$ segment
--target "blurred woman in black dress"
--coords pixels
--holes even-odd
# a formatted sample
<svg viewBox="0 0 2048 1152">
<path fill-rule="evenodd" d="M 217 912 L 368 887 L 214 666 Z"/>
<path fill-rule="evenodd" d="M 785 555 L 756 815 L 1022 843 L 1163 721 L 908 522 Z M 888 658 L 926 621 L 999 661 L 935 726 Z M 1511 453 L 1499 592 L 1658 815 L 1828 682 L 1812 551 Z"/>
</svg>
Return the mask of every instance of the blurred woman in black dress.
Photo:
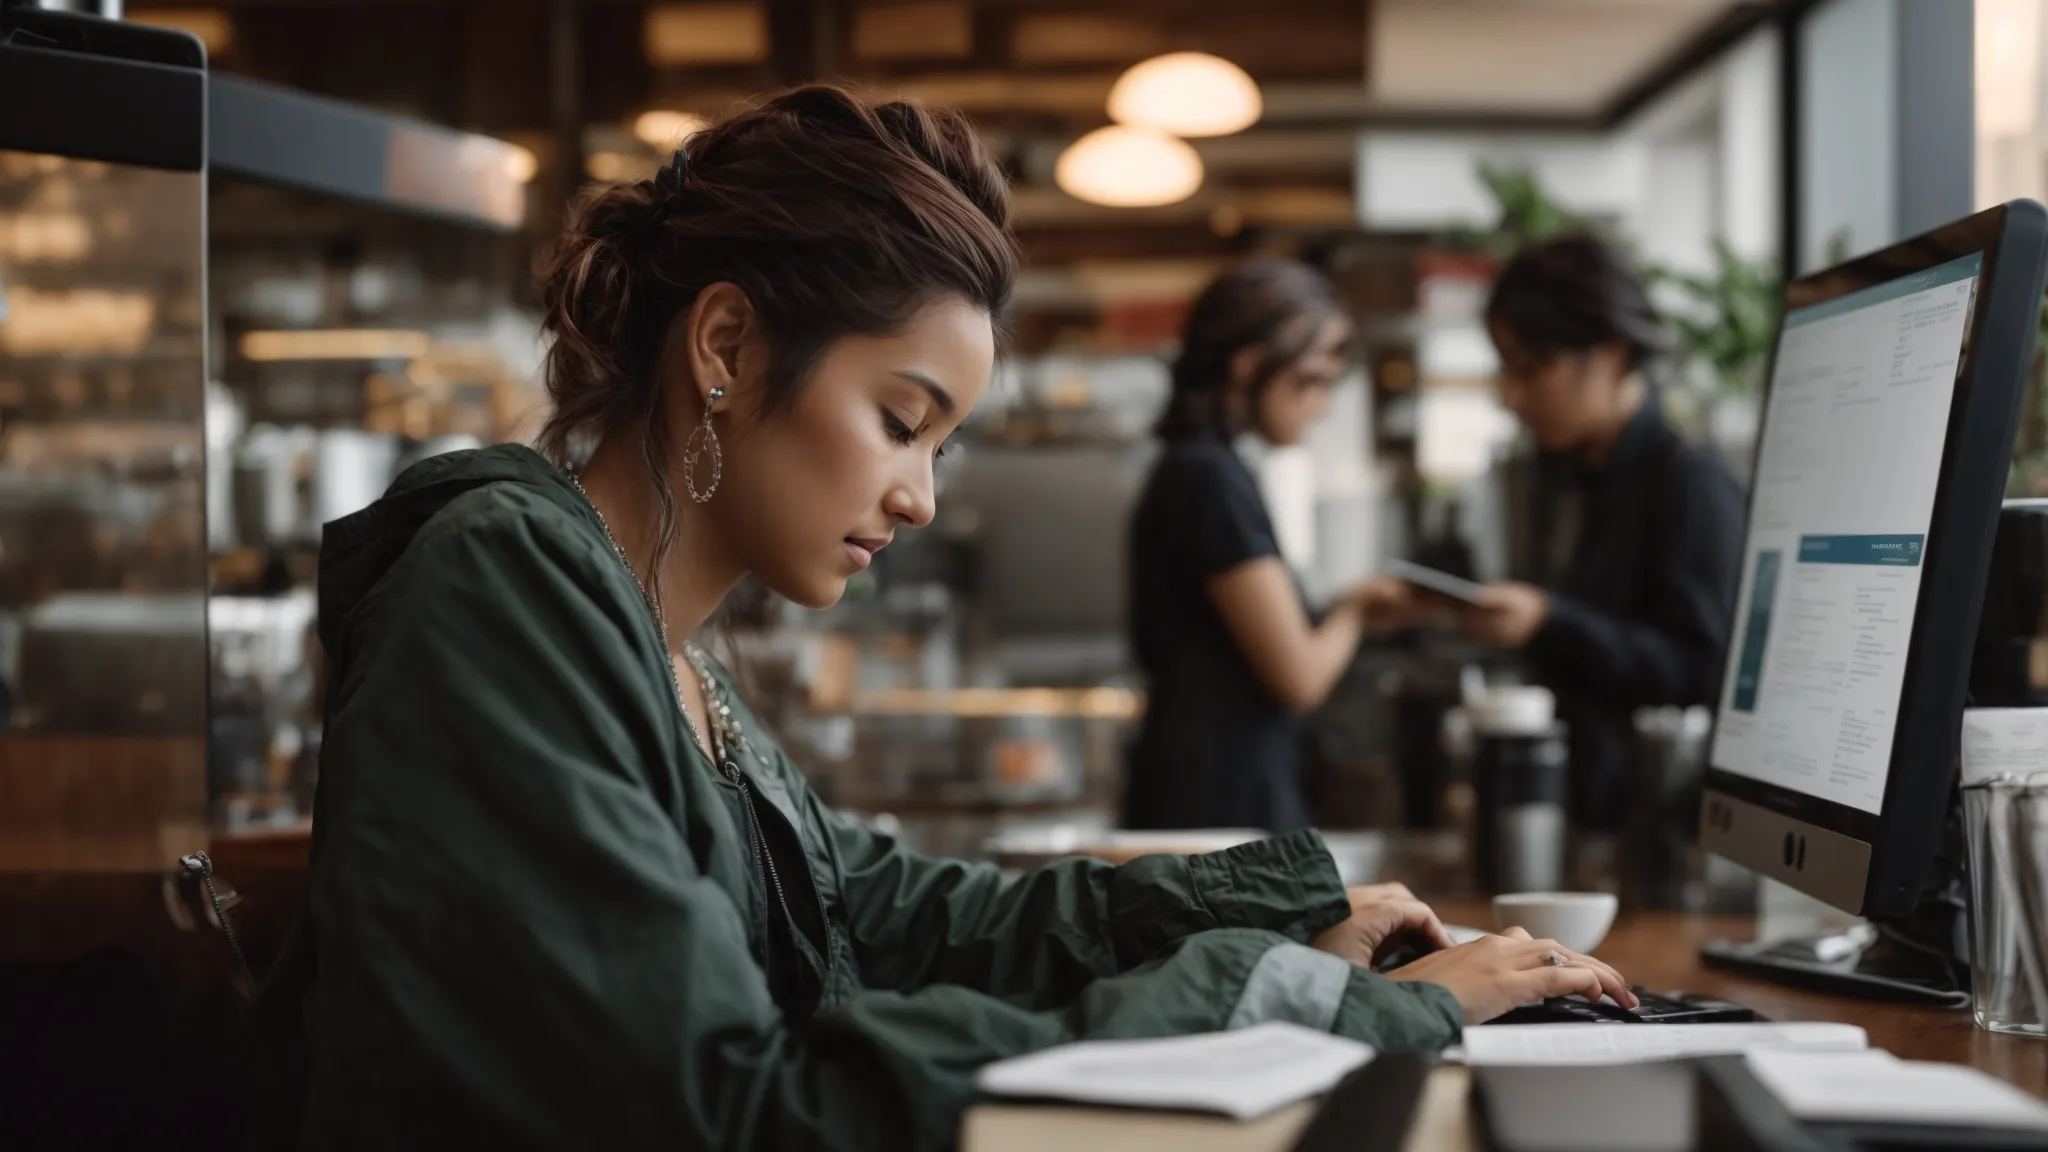
<svg viewBox="0 0 2048 1152">
<path fill-rule="evenodd" d="M 1274 446 L 1297 444 L 1328 409 L 1331 388 L 1348 369 L 1352 329 L 1333 285 L 1311 267 L 1290 261 L 1258 260 L 1228 270 L 1201 293 L 1192 307 L 1172 373 L 1172 395 L 1156 430 L 1164 447 L 1138 503 L 1130 528 L 1129 615 L 1132 650 L 1148 681 L 1148 708 L 1129 760 L 1123 823 L 1134 828 L 1255 827 L 1284 833 L 1312 822 L 1299 779 L 1299 715 L 1320 703 L 1337 683 L 1369 627 L 1392 620 L 1406 610 L 1405 586 L 1386 580 L 1367 581 L 1343 595 L 1318 620 L 1282 557 L 1259 485 L 1231 442 L 1247 432 Z"/>
</svg>

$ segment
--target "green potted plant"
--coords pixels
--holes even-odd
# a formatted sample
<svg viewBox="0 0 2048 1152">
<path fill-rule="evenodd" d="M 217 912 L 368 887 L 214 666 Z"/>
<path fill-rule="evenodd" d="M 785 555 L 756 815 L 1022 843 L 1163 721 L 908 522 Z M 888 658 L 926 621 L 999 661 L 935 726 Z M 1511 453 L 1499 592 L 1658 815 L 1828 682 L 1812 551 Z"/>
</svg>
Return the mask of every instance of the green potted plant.
<svg viewBox="0 0 2048 1152">
<path fill-rule="evenodd" d="M 1418 255 L 1415 266 L 1418 297 L 1425 315 L 1446 306 L 1461 319 L 1496 276 L 1503 261 L 1530 240 L 1583 227 L 1583 222 L 1551 199 L 1533 172 L 1525 167 L 1492 164 L 1481 161 L 1475 173 L 1495 204 L 1494 217 L 1489 223 L 1452 225 L 1439 231 L 1432 246 Z M 1438 296 L 1437 289 L 1449 289 L 1446 295 Z"/>
<path fill-rule="evenodd" d="M 1699 427 L 1723 440 L 1745 440 L 1754 432 L 1756 401 L 1771 354 L 1780 305 L 1780 276 L 1774 260 L 1745 258 L 1719 237 L 1713 242 L 1713 269 L 1703 274 L 1682 273 L 1659 265 L 1644 270 L 1653 288 L 1664 290 L 1666 319 L 1674 336 L 1673 356 L 1680 386 L 1689 385 Z"/>
<path fill-rule="evenodd" d="M 1585 227 L 1584 222 L 1551 199 L 1532 170 L 1525 167 L 1493 164 L 1480 161 L 1475 173 L 1495 204 L 1494 220 L 1484 225 L 1454 225 L 1439 232 L 1435 249 L 1424 254 L 1420 272 L 1425 279 L 1432 274 L 1490 281 L 1502 262 L 1529 241 Z"/>
<path fill-rule="evenodd" d="M 1528 242 L 1555 235 L 1585 229 L 1587 223 L 1552 200 L 1533 171 L 1525 167 L 1497 165 L 1480 161 L 1477 174 L 1497 205 L 1497 216 L 1490 229 L 1466 233 L 1468 243 L 1499 260 L 1505 259 Z"/>
</svg>

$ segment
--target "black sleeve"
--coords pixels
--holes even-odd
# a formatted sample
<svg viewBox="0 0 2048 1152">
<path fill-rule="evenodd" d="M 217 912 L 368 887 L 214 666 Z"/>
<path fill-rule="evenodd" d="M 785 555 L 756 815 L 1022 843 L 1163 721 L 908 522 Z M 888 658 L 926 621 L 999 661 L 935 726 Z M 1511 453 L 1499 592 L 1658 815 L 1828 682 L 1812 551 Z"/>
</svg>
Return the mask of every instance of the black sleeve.
<svg viewBox="0 0 2048 1152">
<path fill-rule="evenodd" d="M 1745 511 L 1740 488 L 1719 462 L 1700 450 L 1681 449 L 1669 466 L 1649 551 L 1644 614 L 1625 618 L 1569 597 L 1553 594 L 1547 620 L 1527 649 L 1528 657 L 1540 666 L 1632 706 L 1693 705 L 1712 701 L 1738 587 Z"/>
<path fill-rule="evenodd" d="M 1281 553 L 1262 497 L 1248 469 L 1221 445 L 1176 461 L 1174 517 L 1176 548 L 1198 575 L 1206 579 L 1254 559 Z"/>
</svg>

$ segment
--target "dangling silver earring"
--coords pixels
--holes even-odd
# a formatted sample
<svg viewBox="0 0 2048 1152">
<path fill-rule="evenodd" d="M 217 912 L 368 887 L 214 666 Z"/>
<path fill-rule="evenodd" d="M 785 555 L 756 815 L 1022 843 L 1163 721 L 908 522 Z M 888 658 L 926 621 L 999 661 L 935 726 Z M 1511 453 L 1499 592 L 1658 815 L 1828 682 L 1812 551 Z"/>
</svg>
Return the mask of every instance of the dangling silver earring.
<svg viewBox="0 0 2048 1152">
<path fill-rule="evenodd" d="M 709 392 L 700 424 L 691 432 L 684 445 L 683 476 L 688 494 L 693 502 L 700 504 L 708 502 L 716 492 L 722 476 L 722 449 L 712 425 L 712 412 L 716 404 L 724 395 L 723 387 L 712 387 Z M 709 481 L 701 491 L 697 485 L 699 458 L 707 452 L 709 456 Z"/>
</svg>

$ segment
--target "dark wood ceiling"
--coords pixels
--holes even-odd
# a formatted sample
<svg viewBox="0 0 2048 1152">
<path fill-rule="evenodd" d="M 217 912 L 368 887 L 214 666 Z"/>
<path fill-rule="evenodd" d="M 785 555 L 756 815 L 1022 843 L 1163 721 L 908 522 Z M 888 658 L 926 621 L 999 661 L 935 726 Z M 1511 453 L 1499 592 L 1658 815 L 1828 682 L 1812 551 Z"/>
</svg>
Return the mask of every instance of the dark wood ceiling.
<svg viewBox="0 0 2048 1152">
<path fill-rule="evenodd" d="M 755 59 L 702 59 L 667 67 L 648 59 L 650 10 L 734 7 L 714 4 L 657 5 L 609 0 L 233 0 L 206 8 L 226 15 L 232 32 L 215 66 L 231 71 L 500 134 L 545 128 L 555 119 L 557 48 L 570 41 L 578 80 L 574 97 L 592 120 L 624 118 L 654 102 L 744 92 L 810 79 L 847 78 L 885 86 L 931 80 L 1003 77 L 1012 93 L 1037 85 L 1074 92 L 1158 51 L 1196 49 L 1229 57 L 1263 83 L 1312 82 L 1359 86 L 1366 81 L 1368 6 L 1358 0 L 1122 0 L 1112 7 L 1065 0 L 918 0 L 890 5 L 839 0 L 761 0 L 766 49 Z M 192 12 L 191 0 L 128 0 L 131 18 Z M 1016 101 L 1021 111 L 1043 115 L 1047 101 L 1025 95 Z M 957 36 L 919 34 L 934 21 L 960 28 Z M 999 96 L 978 110 L 995 120 L 1004 113 Z M 1098 102 L 1072 117 L 1081 121 L 1102 119 Z"/>
<path fill-rule="evenodd" d="M 729 0 L 657 4 L 636 0 L 230 0 L 198 8 L 192 0 L 127 0 L 129 18 L 191 21 L 196 7 L 216 38 L 216 68 L 520 141 L 542 157 L 533 232 L 544 236 L 585 168 L 594 133 L 635 149 L 626 125 L 641 111 L 668 107 L 715 115 L 732 102 L 783 84 L 829 77 L 963 107 L 974 115 L 1018 181 L 1020 234 L 1034 269 L 1056 269 L 1091 260 L 1206 260 L 1258 247 L 1310 248 L 1355 229 L 1352 202 L 1355 133 L 1374 124 L 1584 127 L 1589 116 L 1519 108 L 1512 101 L 1442 110 L 1393 107 L 1378 99 L 1369 74 L 1376 44 L 1408 64 L 1414 13 L 1436 21 L 1452 10 L 1465 15 L 1421 46 L 1431 58 L 1459 59 L 1464 35 L 1485 36 L 1488 11 L 1553 11 L 1584 28 L 1615 0 L 975 0 Z M 1200 142 L 1209 176 L 1195 199 L 1167 210 L 1109 210 L 1081 206 L 1050 189 L 1051 160 L 1068 139 L 1105 122 L 1104 100 L 1116 74 L 1141 58 L 1181 48 L 1214 52 L 1246 68 L 1266 93 L 1267 115 L 1254 130 L 1218 141 Z M 1707 0 L 1640 0 L 1689 32 L 1703 11 L 1754 20 L 1767 0 L 1718 5 Z M 1661 49 L 1644 65 L 1639 88 L 1684 60 Z M 1560 32 L 1574 49 L 1592 37 Z"/>
</svg>

